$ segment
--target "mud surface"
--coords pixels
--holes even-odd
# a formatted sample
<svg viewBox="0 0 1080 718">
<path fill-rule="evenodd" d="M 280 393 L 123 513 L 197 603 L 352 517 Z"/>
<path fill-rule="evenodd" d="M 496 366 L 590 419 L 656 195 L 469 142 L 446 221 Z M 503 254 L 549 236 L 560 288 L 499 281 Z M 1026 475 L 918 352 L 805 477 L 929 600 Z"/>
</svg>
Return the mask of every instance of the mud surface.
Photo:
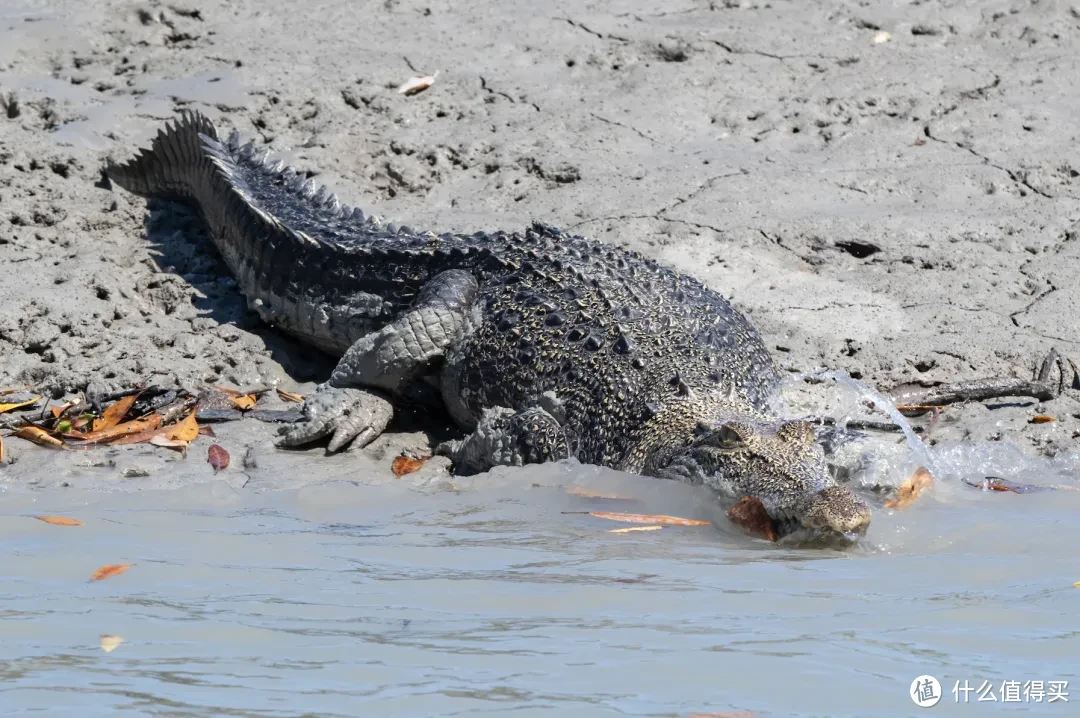
<svg viewBox="0 0 1080 718">
<path fill-rule="evenodd" d="M 326 377 L 333 362 L 287 340 L 247 311 L 198 221 L 183 212 L 130 197 L 103 179 L 104 158 L 125 159 L 181 108 L 193 108 L 268 145 L 366 211 L 438 231 L 519 228 L 535 218 L 646 252 L 719 288 L 750 316 L 785 369 L 839 368 L 879 388 L 996 375 L 1027 376 L 1052 346 L 1076 354 L 1080 219 L 1079 10 L 1065 2 L 989 2 L 942 7 L 940 3 L 734 2 L 465 4 L 448 2 L 322 3 L 246 2 L 16 2 L 0 11 L 0 386 L 33 385 L 59 399 L 92 385 L 122 388 L 141 382 L 191 388 L 269 382 L 303 392 Z M 949 409 L 934 428 L 940 438 L 1011 442 L 1049 454 L 1073 448 L 1080 404 L 1070 392 L 1045 404 L 1021 398 Z M 8 441 L 6 480 L 51 484 L 86 475 L 78 461 Z M 367 453 L 372 471 L 389 478 L 387 457 L 428 443 L 426 434 L 398 430 Z M 170 482 L 163 449 L 129 449 L 102 470 L 115 481 L 140 452 L 155 456 L 150 481 Z M 272 440 L 272 424 L 230 428 L 235 456 Z M 433 88 L 409 98 L 394 91 L 407 78 L 439 72 Z M 826 390 L 805 408 L 827 413 L 836 406 Z M 1029 425 L 1035 413 L 1051 414 L 1056 422 Z M 302 465 L 319 473 L 316 448 Z"/>
</svg>

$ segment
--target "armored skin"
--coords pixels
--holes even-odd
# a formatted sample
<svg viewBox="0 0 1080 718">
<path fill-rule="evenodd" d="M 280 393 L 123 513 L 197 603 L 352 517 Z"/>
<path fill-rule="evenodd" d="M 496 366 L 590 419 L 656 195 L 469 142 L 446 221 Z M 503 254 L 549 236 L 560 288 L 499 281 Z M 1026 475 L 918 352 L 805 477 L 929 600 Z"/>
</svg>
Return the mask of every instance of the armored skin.
<svg viewBox="0 0 1080 718">
<path fill-rule="evenodd" d="M 159 132 L 150 149 L 107 172 L 121 187 L 142 196 L 183 202 L 198 208 L 248 303 L 264 320 L 300 340 L 341 358 L 331 377 L 304 403 L 305 420 L 288 430 L 281 443 L 296 446 L 330 435 L 330 451 L 372 442 L 390 422 L 395 395 L 416 379 L 433 378 L 452 417 L 469 434 L 439 448 L 452 457 L 456 473 L 477 473 L 498 465 L 521 465 L 569 458 L 631 472 L 708 486 L 727 499 L 759 497 L 781 536 L 805 532 L 856 539 L 870 522 L 870 507 L 828 475 L 823 452 L 809 423 L 783 420 L 769 409 L 780 375 L 753 326 L 718 293 L 635 252 L 535 223 L 519 233 L 439 234 L 398 227 L 341 204 L 332 194 L 233 136 L 223 141 L 207 117 L 188 112 Z"/>
</svg>

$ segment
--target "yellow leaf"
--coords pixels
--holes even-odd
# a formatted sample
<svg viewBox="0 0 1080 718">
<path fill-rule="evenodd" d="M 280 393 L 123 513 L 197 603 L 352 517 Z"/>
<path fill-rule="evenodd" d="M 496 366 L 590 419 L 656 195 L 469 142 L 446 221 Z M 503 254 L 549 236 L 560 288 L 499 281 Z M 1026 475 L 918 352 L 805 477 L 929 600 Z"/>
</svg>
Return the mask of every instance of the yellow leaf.
<svg viewBox="0 0 1080 718">
<path fill-rule="evenodd" d="M 138 397 L 138 394 L 133 394 L 122 398 L 107 408 L 103 413 L 102 417 L 93 421 L 92 431 L 98 431 L 113 427 L 120 423 L 121 421 L 131 408 Z"/>
<path fill-rule="evenodd" d="M 1073 587 L 1080 588 L 1080 581 L 1073 583 Z"/>
<path fill-rule="evenodd" d="M 89 581 L 97 581 L 106 579 L 123 573 L 131 568 L 134 564 L 117 564 L 113 565 L 105 565 L 99 568 L 91 577 Z"/>
<path fill-rule="evenodd" d="M 40 400 L 41 396 L 36 396 L 33 398 L 26 401 L 15 403 L 0 403 L 0 413 L 6 412 L 33 404 Z"/>
<path fill-rule="evenodd" d="M 170 427 L 165 433 L 165 437 L 171 440 L 189 442 L 194 440 L 199 434 L 199 428 L 193 411 L 181 422 Z"/>
<path fill-rule="evenodd" d="M 34 518 L 49 524 L 60 526 L 79 526 L 84 525 L 84 522 L 80 520 L 61 516 L 44 515 L 40 516 L 34 516 Z"/>
<path fill-rule="evenodd" d="M 896 499 L 885 501 L 883 504 L 885 508 L 896 509 L 904 508 L 913 503 L 922 490 L 933 487 L 933 477 L 925 467 L 919 467 L 904 483 L 900 488 Z"/>
<path fill-rule="evenodd" d="M 634 499 L 610 493 L 601 492 L 575 486 L 572 486 L 566 489 L 566 493 L 570 495 L 582 498 L 605 499 L 627 501 L 633 501 Z"/>
<path fill-rule="evenodd" d="M 25 439 L 41 446 L 53 448 L 63 448 L 64 444 L 61 440 L 49 435 L 46 431 L 34 426 L 26 426 L 17 430 L 13 435 Z"/>
<path fill-rule="evenodd" d="M 168 439 L 164 434 L 158 433 L 149 439 L 149 443 L 157 446 L 180 449 L 185 455 L 189 442 L 181 440 Z"/>
<path fill-rule="evenodd" d="M 248 395 L 230 396 L 229 399 L 236 407 L 242 411 L 247 411 L 254 407 L 256 403 L 256 394 L 246 394 Z"/>
<path fill-rule="evenodd" d="M 109 653 L 116 649 L 118 646 L 125 642 L 125 638 L 115 635 L 104 634 L 100 636 L 100 648 L 107 653 Z"/>
<path fill-rule="evenodd" d="M 607 530 L 608 533 L 624 533 L 646 531 L 662 530 L 663 526 L 659 525 L 649 525 L 645 526 L 638 526 L 615 529 Z"/>
<path fill-rule="evenodd" d="M 305 399 L 304 395 L 298 393 L 288 392 L 277 388 L 277 395 L 284 401 L 294 403 L 302 403 Z"/>
<path fill-rule="evenodd" d="M 653 515 L 607 512 L 577 512 L 569 511 L 562 514 L 585 514 L 600 518 L 617 521 L 633 523 L 678 525 L 689 526 L 709 526 L 711 522 L 664 515 Z"/>
</svg>

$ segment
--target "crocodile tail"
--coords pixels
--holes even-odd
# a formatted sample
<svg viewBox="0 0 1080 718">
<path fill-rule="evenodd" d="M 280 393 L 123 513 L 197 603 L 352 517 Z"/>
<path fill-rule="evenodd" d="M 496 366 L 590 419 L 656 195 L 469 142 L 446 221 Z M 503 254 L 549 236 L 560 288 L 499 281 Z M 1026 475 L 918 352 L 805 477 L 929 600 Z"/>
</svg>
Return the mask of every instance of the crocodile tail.
<svg viewBox="0 0 1080 718">
<path fill-rule="evenodd" d="M 109 177 L 125 190 L 141 196 L 170 200 L 185 200 L 195 198 L 199 189 L 198 184 L 205 181 L 212 172 L 210 160 L 203 148 L 205 139 L 217 140 L 218 136 L 215 127 L 207 117 L 197 112 L 185 111 L 179 119 L 160 130 L 148 150 L 140 150 L 134 159 L 121 164 L 109 163 L 106 170 Z"/>
</svg>

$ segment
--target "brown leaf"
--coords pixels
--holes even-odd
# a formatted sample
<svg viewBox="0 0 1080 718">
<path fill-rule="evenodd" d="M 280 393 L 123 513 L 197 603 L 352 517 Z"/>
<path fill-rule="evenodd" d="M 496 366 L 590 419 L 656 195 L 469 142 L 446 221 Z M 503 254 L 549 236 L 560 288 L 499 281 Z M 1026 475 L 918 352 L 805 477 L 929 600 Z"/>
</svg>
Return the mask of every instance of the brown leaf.
<svg viewBox="0 0 1080 718">
<path fill-rule="evenodd" d="M 102 580 L 124 573 L 131 568 L 134 564 L 115 564 L 111 565 L 105 565 L 101 567 L 90 577 L 90 582 Z"/>
<path fill-rule="evenodd" d="M 257 398 L 255 394 L 230 396 L 230 402 L 243 412 L 251 409 L 255 406 Z"/>
<path fill-rule="evenodd" d="M 985 491 L 1009 492 L 1021 494 L 1058 490 L 1063 489 L 1068 490 L 1073 487 L 1062 485 L 1039 486 L 1012 482 L 999 477 L 986 477 L 981 483 L 975 483 L 964 479 L 963 482 L 967 485 Z"/>
<path fill-rule="evenodd" d="M 396 477 L 400 477 L 406 474 L 414 472 L 420 469 L 423 465 L 432 456 L 424 456 L 418 459 L 402 455 L 396 458 L 392 464 L 392 470 Z"/>
<path fill-rule="evenodd" d="M 208 450 L 208 463 L 210 463 L 215 473 L 229 466 L 230 457 L 227 451 L 219 445 L 213 443 Z"/>
<path fill-rule="evenodd" d="M 753 497 L 743 497 L 740 501 L 729 509 L 728 516 L 731 521 L 744 528 L 747 534 L 764 538 L 769 541 L 775 542 L 778 538 L 774 530 L 773 522 L 759 498 Z"/>
<path fill-rule="evenodd" d="M 213 430 L 211 426 L 207 425 L 199 425 L 199 435 L 206 436 L 213 438 L 216 438 L 216 434 Z"/>
<path fill-rule="evenodd" d="M 161 425 L 162 417 L 157 413 L 144 417 L 103 429 L 82 434 L 71 433 L 70 436 L 87 443 L 98 443 L 112 440 L 117 438 L 139 433 L 144 431 L 157 429 Z"/>
<path fill-rule="evenodd" d="M 138 397 L 138 394 L 133 394 L 120 399 L 104 410 L 102 417 L 93 421 L 92 431 L 98 431 L 110 428 L 119 424 L 124 418 L 130 410 Z"/>
<path fill-rule="evenodd" d="M 54 418 L 59 419 L 62 414 L 74 404 L 69 402 L 62 405 L 54 405 L 49 408 Z"/>
<path fill-rule="evenodd" d="M 1035 415 L 1030 419 L 1029 423 L 1035 424 L 1039 424 L 1048 423 L 1056 421 L 1056 418 L 1046 415 Z"/>
<path fill-rule="evenodd" d="M 111 652 L 125 641 L 123 637 L 114 635 L 104 634 L 100 636 L 100 648 L 107 653 Z"/>
<path fill-rule="evenodd" d="M 8 412 L 9 411 L 34 404 L 42 397 L 36 396 L 31 399 L 26 401 L 14 403 L 0 403 L 0 413 Z"/>
<path fill-rule="evenodd" d="M 35 519 L 50 524 L 60 526 L 78 526 L 85 525 L 83 521 L 76 519 L 67 517 L 50 515 L 43 515 L 41 516 L 34 516 Z"/>
<path fill-rule="evenodd" d="M 637 526 L 607 530 L 608 533 L 626 533 L 660 530 L 664 527 L 660 525 L 648 525 L 644 526 Z"/>
<path fill-rule="evenodd" d="M 305 400 L 305 396 L 298 393 L 288 392 L 277 388 L 277 395 L 284 401 L 294 403 L 301 403 Z"/>
<path fill-rule="evenodd" d="M 64 442 L 52 436 L 42 429 L 35 426 L 25 426 L 15 431 L 13 435 L 27 440 L 38 445 L 51 448 L 64 448 Z"/>
<path fill-rule="evenodd" d="M 901 486 L 896 499 L 888 500 L 883 503 L 885 508 L 894 509 L 902 509 L 914 502 L 922 490 L 932 488 L 934 483 L 933 478 L 929 471 L 923 467 L 919 467 Z"/>
<path fill-rule="evenodd" d="M 20 387 L 16 387 L 0 390 L 0 396 L 4 396 L 13 393 L 30 390 L 30 386 L 24 386 Z"/>
<path fill-rule="evenodd" d="M 632 523 L 678 525 L 687 526 L 708 526 L 711 522 L 664 515 L 652 515 L 594 511 L 586 512 L 564 511 L 563 514 L 579 514 L 588 515 L 609 520 Z"/>
<path fill-rule="evenodd" d="M 195 416 L 195 412 L 191 412 L 184 420 L 168 428 L 165 433 L 165 437 L 171 440 L 189 442 L 194 440 L 199 434 L 199 428 Z"/>
</svg>

